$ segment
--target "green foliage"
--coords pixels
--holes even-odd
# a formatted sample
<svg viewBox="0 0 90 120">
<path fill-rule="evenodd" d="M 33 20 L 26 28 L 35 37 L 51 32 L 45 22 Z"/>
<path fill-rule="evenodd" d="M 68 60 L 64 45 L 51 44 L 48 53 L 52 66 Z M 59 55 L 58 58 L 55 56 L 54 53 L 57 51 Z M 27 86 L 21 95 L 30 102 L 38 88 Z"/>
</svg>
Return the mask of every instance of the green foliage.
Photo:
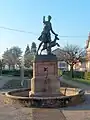
<svg viewBox="0 0 90 120">
<path fill-rule="evenodd" d="M 32 42 L 31 49 L 31 53 L 34 53 L 32 54 L 36 53 L 36 43 L 34 42 Z"/>
<path fill-rule="evenodd" d="M 25 55 L 31 54 L 30 53 L 30 49 L 28 44 L 25 51 Z"/>
<path fill-rule="evenodd" d="M 80 78 L 84 79 L 85 72 L 81 71 L 73 71 L 73 77 L 76 78 Z M 71 76 L 71 75 L 70 71 L 66 71 L 62 74 L 65 75 L 69 77 Z"/>
<path fill-rule="evenodd" d="M 58 69 L 58 76 L 61 76 L 62 74 L 62 70 Z"/>
<path fill-rule="evenodd" d="M 65 79 L 70 80 L 71 80 L 82 83 L 89 85 L 90 85 L 90 72 L 86 72 L 78 71 L 74 71 L 74 78 L 70 78 L 70 71 L 65 71 L 63 74 Z"/>
<path fill-rule="evenodd" d="M 5 75 L 12 75 L 13 71 L 14 70 L 2 70 L 2 74 Z"/>
<path fill-rule="evenodd" d="M 85 72 L 81 71 L 75 71 L 73 72 L 74 74 L 74 78 L 80 78 L 84 79 Z"/>
<path fill-rule="evenodd" d="M 27 68 L 31 68 L 33 63 L 32 64 L 34 57 L 35 53 L 34 55 L 35 51 L 34 53 L 32 49 L 35 49 L 33 48 L 31 48 L 31 52 L 28 44 L 27 47 L 25 51 L 24 58 L 24 64 L 25 62 L 24 66 Z M 36 50 L 35 44 L 36 45 L 37 44 L 33 43 L 34 45 L 31 46 L 34 47 L 35 47 Z"/>
<path fill-rule="evenodd" d="M 88 85 L 90 85 L 90 81 L 85 79 L 79 78 L 72 78 L 71 80 L 76 82 L 81 83 Z M 69 80 L 70 80 L 70 79 L 69 78 Z"/>
<path fill-rule="evenodd" d="M 70 77 L 70 71 L 65 71 L 64 70 L 63 75 Z"/>
<path fill-rule="evenodd" d="M 2 75 L 7 75 L 20 76 L 20 70 L 2 70 Z M 27 77 L 32 77 L 33 75 L 33 70 L 31 69 L 29 70 L 24 70 L 24 76 Z"/>
<path fill-rule="evenodd" d="M 90 72 L 85 72 L 85 78 L 86 80 L 90 80 Z"/>
<path fill-rule="evenodd" d="M 75 79 L 77 78 L 80 79 L 78 78 L 86 80 L 90 80 L 90 72 L 77 71 L 74 71 L 73 74 Z M 70 71 L 66 71 L 62 74 L 68 77 L 69 79 L 70 77 Z"/>
<path fill-rule="evenodd" d="M 36 43 L 34 42 L 32 42 L 31 48 L 36 48 Z"/>
<path fill-rule="evenodd" d="M 81 83 L 88 85 L 90 85 L 90 81 L 85 79 L 79 79 L 73 78 L 74 81 Z"/>
</svg>

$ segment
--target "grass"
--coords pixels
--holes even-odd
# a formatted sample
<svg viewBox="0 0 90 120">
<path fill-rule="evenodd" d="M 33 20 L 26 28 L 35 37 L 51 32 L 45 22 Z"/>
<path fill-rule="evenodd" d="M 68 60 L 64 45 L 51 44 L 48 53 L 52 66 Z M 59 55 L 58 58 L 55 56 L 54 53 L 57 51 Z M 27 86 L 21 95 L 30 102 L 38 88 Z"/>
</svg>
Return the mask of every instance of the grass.
<svg viewBox="0 0 90 120">
<path fill-rule="evenodd" d="M 80 78 L 71 78 L 68 76 L 64 76 L 65 79 L 70 80 L 81 83 L 88 85 L 90 85 L 90 80 L 88 80 Z"/>
<path fill-rule="evenodd" d="M 80 78 L 73 78 L 72 80 L 76 81 L 77 82 L 83 83 L 89 85 L 90 85 L 90 80 L 88 80 Z"/>
</svg>

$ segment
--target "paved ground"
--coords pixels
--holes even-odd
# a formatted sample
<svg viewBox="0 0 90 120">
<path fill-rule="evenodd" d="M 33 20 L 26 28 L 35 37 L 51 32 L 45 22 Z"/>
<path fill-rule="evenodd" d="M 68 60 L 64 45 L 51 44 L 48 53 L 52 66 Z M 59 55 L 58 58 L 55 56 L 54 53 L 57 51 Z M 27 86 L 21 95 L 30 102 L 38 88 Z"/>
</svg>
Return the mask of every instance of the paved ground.
<svg viewBox="0 0 90 120">
<path fill-rule="evenodd" d="M 67 84 L 70 85 L 74 85 L 72 86 L 78 87 L 85 90 L 86 92 L 85 93 L 86 97 L 86 101 L 83 103 L 79 105 L 71 107 L 60 109 L 60 111 L 61 109 L 63 113 L 67 119 L 68 120 L 90 120 L 90 86 L 88 86 L 84 84 L 75 82 L 76 81 L 66 80 L 62 78 L 61 81 L 62 81 Z"/>
<path fill-rule="evenodd" d="M 12 77 L 6 76 L 0 76 L 0 88 L 2 88 L 4 84 L 11 80 L 16 79 L 16 80 L 20 80 L 20 77 L 14 77 L 10 76 Z"/>
<path fill-rule="evenodd" d="M 23 86 L 21 86 L 21 78 L 19 77 L 5 76 L 0 76 L 0 91 L 4 89 L 4 91 L 8 89 L 16 89 L 17 87 L 17 89 Z M 28 86 L 26 85 L 31 83 L 30 82 L 29 78 L 25 77 L 24 79 L 25 81 L 24 82 L 24 86 L 23 87 L 29 87 L 29 84 Z M 15 81 L 16 81 L 16 82 L 15 83 Z"/>
<path fill-rule="evenodd" d="M 86 111 L 85 110 L 81 111 L 64 111 L 64 112 L 66 119 L 67 120 L 90 120 L 90 111 Z"/>
<path fill-rule="evenodd" d="M 0 96 L 0 120 L 7 120 L 5 119 L 10 120 L 56 120 L 54 119 L 61 120 L 90 120 L 90 95 L 88 100 L 87 98 L 87 102 L 86 100 L 85 103 L 82 104 L 77 106 L 65 108 L 59 109 L 35 109 L 22 107 L 19 105 L 15 105 L 13 106 L 9 104 L 5 104 L 4 99 L 4 98 L 1 94 Z"/>
<path fill-rule="evenodd" d="M 9 104 L 8 105 L 4 103 L 3 99 L 4 100 L 3 96 L 0 96 L 0 101 L 1 99 L 0 104 L 0 120 L 7 120 L 5 119 L 10 120 L 56 120 L 54 119 L 61 120 L 66 120 L 66 119 L 63 113 L 62 112 L 62 111 L 55 109 L 35 109 L 22 107 L 18 105 L 13 106 Z"/>
<path fill-rule="evenodd" d="M 89 90 L 90 89 L 90 85 L 88 85 L 74 81 L 70 80 L 63 79 L 63 77 L 61 77 L 60 80 L 61 81 L 69 85 L 73 85 L 74 86 L 82 89 Z"/>
<path fill-rule="evenodd" d="M 82 86 L 82 88 L 86 89 L 86 101 L 84 103 L 77 106 L 70 107 L 66 108 L 58 109 L 38 109 L 26 108 L 22 107 L 19 105 L 17 105 L 13 106 L 9 104 L 5 104 L 4 100 L 4 96 L 2 95 L 0 95 L 0 120 L 7 120 L 5 119 L 10 120 L 56 120 L 54 119 L 61 120 L 90 120 L 90 92 L 89 87 L 85 85 L 85 86 L 79 84 L 79 86 Z M 5 77 L 7 78 L 3 77 L 3 82 L 1 79 L 0 82 L 0 86 L 4 85 L 7 81 L 11 79 L 11 77 Z M 76 83 L 72 83 L 70 84 L 75 84 L 76 86 Z M 64 80 L 63 80 L 64 82 L 66 81 Z"/>
<path fill-rule="evenodd" d="M 90 93 L 86 94 L 86 101 L 83 103 L 79 105 L 75 106 L 62 109 L 59 109 L 62 110 L 63 113 L 67 119 L 68 120 L 90 120 L 90 94 L 88 94 Z"/>
</svg>

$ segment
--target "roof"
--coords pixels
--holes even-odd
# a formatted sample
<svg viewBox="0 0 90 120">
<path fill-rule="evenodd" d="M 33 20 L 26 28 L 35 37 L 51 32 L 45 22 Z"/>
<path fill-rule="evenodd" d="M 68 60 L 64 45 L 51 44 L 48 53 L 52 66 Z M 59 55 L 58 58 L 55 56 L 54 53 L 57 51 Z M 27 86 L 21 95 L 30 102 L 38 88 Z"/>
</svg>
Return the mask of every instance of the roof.
<svg viewBox="0 0 90 120">
<path fill-rule="evenodd" d="M 52 53 L 56 55 L 58 60 L 62 60 L 61 61 L 63 60 L 63 55 L 65 55 L 65 51 L 63 51 L 63 49 L 58 48 L 52 51 Z"/>
<path fill-rule="evenodd" d="M 86 40 L 86 48 L 87 50 L 90 40 L 90 31 L 89 33 L 88 40 Z"/>
<path fill-rule="evenodd" d="M 67 53 L 62 49 L 58 48 L 52 51 L 52 53 L 56 55 L 58 60 L 63 61 L 64 56 L 63 58 L 63 56 Z M 86 51 L 85 49 L 82 53 L 82 58 L 83 60 L 86 59 Z"/>
</svg>

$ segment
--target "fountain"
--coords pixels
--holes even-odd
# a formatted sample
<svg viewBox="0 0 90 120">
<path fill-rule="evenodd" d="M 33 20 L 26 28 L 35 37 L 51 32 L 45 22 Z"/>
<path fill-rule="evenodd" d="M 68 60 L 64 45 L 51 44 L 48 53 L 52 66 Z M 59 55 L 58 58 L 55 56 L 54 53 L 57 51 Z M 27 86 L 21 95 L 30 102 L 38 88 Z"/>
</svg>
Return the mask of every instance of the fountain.
<svg viewBox="0 0 90 120">
<path fill-rule="evenodd" d="M 41 41 L 38 48 L 37 53 L 34 58 L 33 65 L 33 77 L 31 80 L 31 88 L 29 89 L 19 89 L 7 92 L 6 91 L 6 95 L 5 93 L 7 99 L 15 103 L 16 102 L 18 102 L 23 105 L 29 107 L 51 107 L 49 108 L 62 107 L 67 106 L 74 105 L 78 104 L 85 100 L 84 93 L 84 91 L 79 89 L 73 88 L 68 88 L 60 87 L 60 84 L 58 78 L 58 72 L 57 57 L 51 53 L 51 48 L 57 45 L 59 46 L 59 44 L 55 42 L 57 41 L 55 40 L 59 40 L 58 36 L 52 29 L 50 21 L 51 20 L 51 16 L 48 16 L 48 21 L 45 21 L 45 17 L 43 17 L 43 22 L 45 25 L 45 26 L 41 35 L 41 36 L 37 39 Z M 42 44 L 44 44 L 42 49 L 41 52 L 46 49 L 47 51 L 47 55 L 43 55 L 40 53 L 39 55 L 39 49 L 41 48 Z M 51 40 L 50 31 L 55 35 L 55 38 L 52 42 Z M 22 61 L 22 65 L 23 67 L 23 63 Z M 23 80 L 22 78 L 22 82 L 23 84 Z M 23 78 L 23 75 L 22 76 Z"/>
</svg>

